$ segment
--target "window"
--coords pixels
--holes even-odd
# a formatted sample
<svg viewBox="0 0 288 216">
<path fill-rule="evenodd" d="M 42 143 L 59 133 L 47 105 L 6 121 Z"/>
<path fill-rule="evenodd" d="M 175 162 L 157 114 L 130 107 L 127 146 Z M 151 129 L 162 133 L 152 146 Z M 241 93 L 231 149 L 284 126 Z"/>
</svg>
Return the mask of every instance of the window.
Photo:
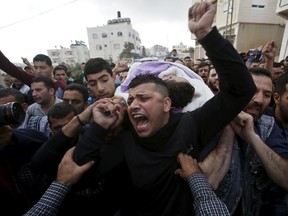
<svg viewBox="0 0 288 216">
<path fill-rule="evenodd" d="M 100 45 L 96 45 L 96 50 L 102 50 L 102 46 Z"/>
<path fill-rule="evenodd" d="M 117 32 L 117 36 L 120 37 L 122 37 L 123 36 L 122 32 Z"/>
<path fill-rule="evenodd" d="M 129 37 L 131 37 L 131 33 L 129 31 Z"/>
<path fill-rule="evenodd" d="M 94 39 L 98 39 L 98 35 L 96 34 L 92 34 L 92 38 Z"/>
<path fill-rule="evenodd" d="M 114 44 L 114 49 L 120 49 L 120 44 Z"/>
<path fill-rule="evenodd" d="M 252 7 L 255 8 L 265 8 L 266 4 L 267 4 L 267 0 L 251 0 Z"/>
<path fill-rule="evenodd" d="M 107 38 L 107 33 L 102 33 L 102 38 Z"/>
</svg>

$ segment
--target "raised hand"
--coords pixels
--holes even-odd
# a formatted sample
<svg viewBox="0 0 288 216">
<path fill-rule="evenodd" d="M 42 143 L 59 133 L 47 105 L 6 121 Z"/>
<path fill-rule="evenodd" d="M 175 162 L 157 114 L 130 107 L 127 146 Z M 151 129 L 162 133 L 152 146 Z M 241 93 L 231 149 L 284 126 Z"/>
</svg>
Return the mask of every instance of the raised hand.
<svg viewBox="0 0 288 216">
<path fill-rule="evenodd" d="M 189 7 L 188 18 L 188 26 L 191 32 L 192 33 L 196 36 L 198 40 L 203 38 L 204 37 L 211 31 L 213 22 L 216 12 L 216 2 L 218 1 L 214 1 L 208 2 L 209 1 L 205 1 L 203 2 L 198 2 L 194 4 L 190 9 Z"/>
</svg>

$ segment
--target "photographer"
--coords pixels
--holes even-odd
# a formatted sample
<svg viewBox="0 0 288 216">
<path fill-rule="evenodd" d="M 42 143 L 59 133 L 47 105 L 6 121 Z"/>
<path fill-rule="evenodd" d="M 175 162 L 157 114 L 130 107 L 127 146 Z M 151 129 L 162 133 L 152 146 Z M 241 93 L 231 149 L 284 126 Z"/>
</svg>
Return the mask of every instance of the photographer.
<svg viewBox="0 0 288 216">
<path fill-rule="evenodd" d="M 34 188 L 23 183 L 23 179 L 20 178 L 19 173 L 20 169 L 29 162 L 31 157 L 36 151 L 47 139 L 46 135 L 35 130 L 25 129 L 16 129 L 17 125 L 22 121 L 25 113 L 21 103 L 25 101 L 22 93 L 15 89 L 7 88 L 0 89 L 0 174 L 1 178 L 0 183 L 0 199 L 2 210 L 2 212 L 9 212 L 9 215 L 20 215 L 27 211 L 44 191 L 38 191 Z M 25 177 L 29 177 L 29 173 L 25 173 Z M 15 102 L 17 103 L 10 103 Z"/>
</svg>

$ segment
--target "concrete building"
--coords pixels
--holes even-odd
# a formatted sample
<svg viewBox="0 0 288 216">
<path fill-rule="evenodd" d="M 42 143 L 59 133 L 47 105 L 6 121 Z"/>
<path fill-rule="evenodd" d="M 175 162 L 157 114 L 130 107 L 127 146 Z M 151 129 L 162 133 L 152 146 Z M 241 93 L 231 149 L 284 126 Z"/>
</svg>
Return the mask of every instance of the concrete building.
<svg viewBox="0 0 288 216">
<path fill-rule="evenodd" d="M 178 45 L 174 45 L 173 44 L 172 49 L 176 49 L 177 50 L 177 54 L 179 58 L 183 59 L 187 56 L 189 56 L 189 52 L 188 51 L 187 53 L 188 49 L 187 45 L 184 45 L 182 42 Z"/>
<path fill-rule="evenodd" d="M 88 41 L 90 50 L 90 54 L 91 58 L 101 57 L 107 60 L 113 61 L 115 62 L 119 60 L 119 56 L 122 52 L 125 47 L 125 44 L 132 48 L 132 53 L 140 54 L 140 47 L 141 41 L 139 37 L 139 33 L 133 29 L 130 18 L 121 18 L 121 14 L 118 10 L 117 15 L 117 19 L 108 20 L 106 25 L 88 28 L 87 27 Z"/>
<path fill-rule="evenodd" d="M 277 4 L 276 13 L 279 16 L 285 19 L 286 20 L 286 24 L 284 33 L 280 49 L 279 60 L 280 62 L 283 58 L 284 60 L 287 55 L 288 57 L 288 20 L 288 0 L 278 0 Z"/>
<path fill-rule="evenodd" d="M 148 56 L 152 56 L 162 58 L 164 59 L 168 54 L 169 52 L 168 48 L 161 45 L 155 45 L 151 47 L 150 50 L 150 55 Z"/>
<path fill-rule="evenodd" d="M 80 64 L 89 60 L 90 57 L 88 48 L 87 47 L 83 41 L 75 41 L 75 43 L 70 45 L 70 48 L 67 48 L 60 46 L 60 49 L 54 48 L 56 49 L 51 49 L 47 50 L 48 54 L 48 55 L 51 59 L 53 65 L 57 65 L 63 63 L 64 63 L 68 65 L 75 66 L 77 62 L 79 64 Z"/>
<path fill-rule="evenodd" d="M 246 52 L 250 49 L 256 49 L 270 40 L 274 40 L 277 44 L 281 44 L 285 27 L 285 20 L 282 18 L 276 15 L 277 1 L 273 0 L 221 0 L 217 2 L 217 11 L 215 23 L 220 33 L 225 37 L 230 40 L 234 47 L 240 52 Z M 205 57 L 205 52 L 196 40 L 194 59 Z"/>
</svg>

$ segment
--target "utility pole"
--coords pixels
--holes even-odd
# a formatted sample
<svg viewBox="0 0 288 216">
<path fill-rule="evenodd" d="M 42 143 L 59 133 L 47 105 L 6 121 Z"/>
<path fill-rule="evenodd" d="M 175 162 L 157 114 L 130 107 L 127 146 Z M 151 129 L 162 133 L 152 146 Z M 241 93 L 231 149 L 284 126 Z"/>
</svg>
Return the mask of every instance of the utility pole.
<svg viewBox="0 0 288 216">
<path fill-rule="evenodd" d="M 225 37 L 226 39 L 231 38 L 232 33 L 232 29 L 233 15 L 233 10 L 234 0 L 229 0 L 228 3 L 227 14 L 226 18 L 225 33 Z M 228 28 L 228 24 L 229 26 L 229 37 L 227 33 Z M 230 25 L 229 22 L 229 13 L 230 15 Z"/>
</svg>

